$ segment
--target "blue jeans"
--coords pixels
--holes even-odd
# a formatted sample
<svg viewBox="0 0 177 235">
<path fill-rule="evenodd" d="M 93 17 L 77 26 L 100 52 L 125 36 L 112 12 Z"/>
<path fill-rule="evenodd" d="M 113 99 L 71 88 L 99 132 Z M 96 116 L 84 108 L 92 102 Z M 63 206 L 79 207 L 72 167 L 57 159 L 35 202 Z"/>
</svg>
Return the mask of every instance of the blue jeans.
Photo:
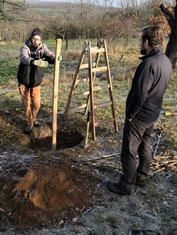
<svg viewBox="0 0 177 235">
<path fill-rule="evenodd" d="M 144 180 L 147 179 L 152 159 L 151 144 L 151 136 L 153 129 L 154 122 L 152 123 L 146 123 L 141 121 L 136 118 L 135 118 L 131 121 L 125 120 L 123 134 L 122 150 L 121 155 L 121 159 L 123 174 L 121 177 L 121 180 L 126 183 L 132 184 L 136 182 L 137 177 L 139 177 Z M 137 165 L 137 156 L 139 161 Z"/>
</svg>

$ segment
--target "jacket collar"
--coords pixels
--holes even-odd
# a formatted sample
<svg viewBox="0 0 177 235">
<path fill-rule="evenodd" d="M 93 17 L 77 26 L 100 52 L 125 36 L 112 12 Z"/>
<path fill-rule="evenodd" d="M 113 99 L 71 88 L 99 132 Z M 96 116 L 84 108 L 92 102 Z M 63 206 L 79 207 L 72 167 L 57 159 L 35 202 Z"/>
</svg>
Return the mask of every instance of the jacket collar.
<svg viewBox="0 0 177 235">
<path fill-rule="evenodd" d="M 163 48 L 164 47 L 160 46 L 156 48 L 155 48 L 150 51 L 151 52 L 147 54 L 139 58 L 139 59 L 143 60 L 147 58 L 155 55 L 159 55 L 163 54 Z"/>
</svg>

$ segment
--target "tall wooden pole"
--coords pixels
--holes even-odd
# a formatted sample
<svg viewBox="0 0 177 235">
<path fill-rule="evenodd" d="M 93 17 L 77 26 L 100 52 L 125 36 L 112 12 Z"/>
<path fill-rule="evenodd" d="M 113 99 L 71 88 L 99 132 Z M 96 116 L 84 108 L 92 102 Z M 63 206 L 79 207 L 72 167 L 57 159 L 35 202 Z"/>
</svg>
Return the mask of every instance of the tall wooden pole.
<svg viewBox="0 0 177 235">
<path fill-rule="evenodd" d="M 58 97 L 58 93 L 59 75 L 60 64 L 61 58 L 60 60 L 61 46 L 61 39 L 56 39 L 56 41 L 55 64 L 54 76 L 53 85 L 53 104 L 52 121 L 52 150 L 56 150 L 57 142 L 57 111 Z"/>
</svg>

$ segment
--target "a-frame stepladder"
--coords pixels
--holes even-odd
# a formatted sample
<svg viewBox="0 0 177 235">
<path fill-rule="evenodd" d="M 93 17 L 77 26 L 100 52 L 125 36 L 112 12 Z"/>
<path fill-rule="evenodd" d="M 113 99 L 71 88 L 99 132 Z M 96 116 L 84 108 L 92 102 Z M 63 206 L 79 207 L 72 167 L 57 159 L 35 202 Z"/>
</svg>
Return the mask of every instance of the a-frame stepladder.
<svg viewBox="0 0 177 235">
<path fill-rule="evenodd" d="M 85 146 L 88 142 L 89 129 L 91 125 L 92 131 L 92 139 L 96 141 L 96 127 L 107 122 L 113 121 L 115 131 L 118 132 L 118 126 L 116 118 L 114 105 L 113 94 L 112 84 L 109 63 L 107 49 L 106 40 L 99 40 L 96 47 L 91 47 L 91 42 L 86 41 L 83 47 L 78 64 L 73 82 L 68 99 L 68 101 L 65 109 L 64 116 L 66 118 L 69 109 L 78 110 L 84 109 L 84 113 L 87 117 L 87 126 L 86 131 Z M 103 89 L 99 86 L 94 86 L 94 82 L 97 74 L 95 73 L 105 71 L 106 73 L 107 86 L 109 95 L 109 100 L 105 102 L 100 103 L 96 103 L 94 99 L 94 92 Z M 87 91 L 75 93 L 76 87 L 79 82 L 83 80 L 80 76 L 82 70 L 88 69 L 88 77 L 89 87 Z M 95 117 L 95 110 L 109 105 L 111 106 L 112 114 L 111 118 L 104 119 L 96 122 Z M 86 103 L 81 105 L 77 107 L 72 107 L 70 106 L 72 98 L 81 95 L 87 95 Z M 103 55 L 104 66 L 99 64 L 100 55 Z M 92 61 L 94 57 L 94 62 Z M 86 64 L 85 62 L 86 59 Z"/>
</svg>

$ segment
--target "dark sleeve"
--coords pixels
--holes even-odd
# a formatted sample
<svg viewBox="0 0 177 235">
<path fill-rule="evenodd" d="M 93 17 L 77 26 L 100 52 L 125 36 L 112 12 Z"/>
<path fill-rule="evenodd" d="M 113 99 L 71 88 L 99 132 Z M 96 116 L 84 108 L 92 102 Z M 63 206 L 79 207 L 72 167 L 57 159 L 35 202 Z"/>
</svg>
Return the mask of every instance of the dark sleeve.
<svg viewBox="0 0 177 235">
<path fill-rule="evenodd" d="M 141 108 L 148 95 L 148 93 L 153 83 L 154 77 L 154 69 L 152 65 L 146 61 L 147 62 L 142 62 L 138 67 L 135 73 L 135 75 L 133 81 L 131 90 L 128 97 L 127 96 L 126 109 L 126 117 L 130 119 L 133 119 L 136 114 Z"/>
<path fill-rule="evenodd" d="M 49 64 L 54 64 L 55 62 L 55 54 L 49 50 L 47 46 L 45 45 L 47 44 L 43 44 L 44 54 L 45 61 L 48 61 Z"/>
<path fill-rule="evenodd" d="M 48 56 L 45 56 L 45 61 L 46 61 L 50 64 L 54 64 L 55 62 L 55 58 L 52 58 Z"/>
</svg>

